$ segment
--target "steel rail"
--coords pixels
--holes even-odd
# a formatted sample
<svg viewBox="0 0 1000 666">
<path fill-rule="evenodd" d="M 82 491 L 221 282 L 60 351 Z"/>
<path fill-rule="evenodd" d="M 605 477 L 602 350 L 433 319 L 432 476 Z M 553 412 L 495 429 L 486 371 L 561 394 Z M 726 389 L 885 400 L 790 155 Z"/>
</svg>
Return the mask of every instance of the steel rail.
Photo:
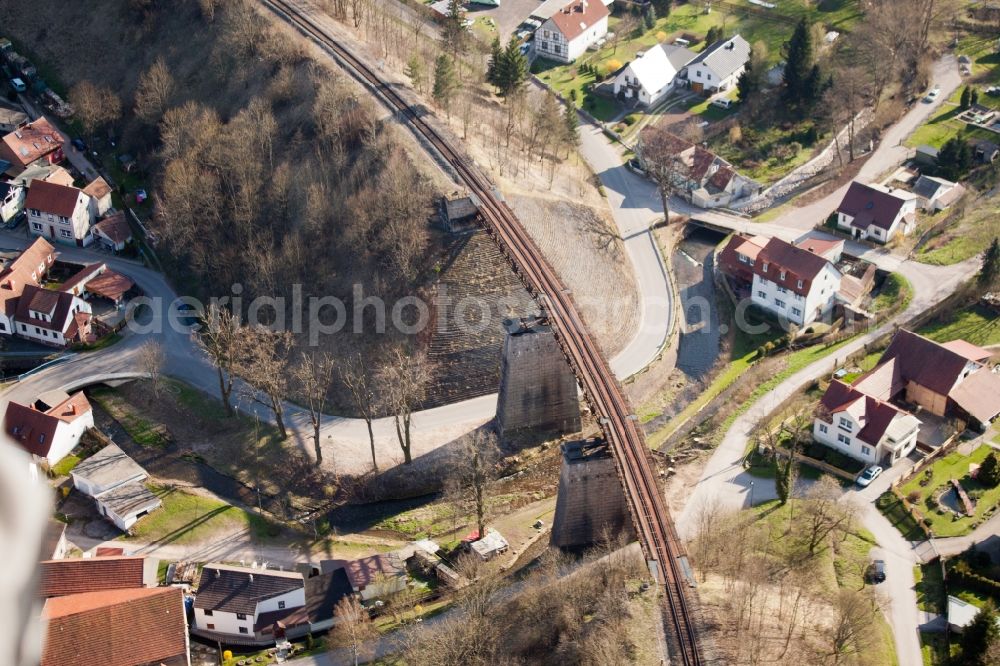
<svg viewBox="0 0 1000 666">
<path fill-rule="evenodd" d="M 533 297 L 543 306 L 558 341 L 585 393 L 611 446 L 640 541 L 647 558 L 656 562 L 665 590 L 664 599 L 679 662 L 687 666 L 695 666 L 703 663 L 695 622 L 688 602 L 686 577 L 679 562 L 683 549 L 658 486 L 648 450 L 631 408 L 599 347 L 586 329 L 570 294 L 512 211 L 498 195 L 489 180 L 475 168 L 447 141 L 395 90 L 289 0 L 263 0 L 305 35 L 327 49 L 365 84 L 408 120 L 413 128 L 439 155 L 479 199 L 485 228 Z"/>
</svg>

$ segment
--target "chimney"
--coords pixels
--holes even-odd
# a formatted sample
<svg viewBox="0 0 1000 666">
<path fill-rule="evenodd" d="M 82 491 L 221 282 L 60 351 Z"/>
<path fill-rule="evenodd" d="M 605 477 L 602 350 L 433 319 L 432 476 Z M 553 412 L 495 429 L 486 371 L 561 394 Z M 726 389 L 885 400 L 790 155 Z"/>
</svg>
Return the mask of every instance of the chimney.
<svg viewBox="0 0 1000 666">
<path fill-rule="evenodd" d="M 215 578 L 218 579 L 221 577 L 221 573 L 220 570 L 216 569 L 215 570 Z"/>
<path fill-rule="evenodd" d="M 12 277 L 3 283 L 3 288 L 9 289 L 10 290 L 14 290 L 15 288 L 15 281 L 13 277 Z"/>
<path fill-rule="evenodd" d="M 70 415 L 76 415 L 77 413 L 77 405 L 75 404 L 70 404 L 69 407 L 69 411 Z"/>
</svg>

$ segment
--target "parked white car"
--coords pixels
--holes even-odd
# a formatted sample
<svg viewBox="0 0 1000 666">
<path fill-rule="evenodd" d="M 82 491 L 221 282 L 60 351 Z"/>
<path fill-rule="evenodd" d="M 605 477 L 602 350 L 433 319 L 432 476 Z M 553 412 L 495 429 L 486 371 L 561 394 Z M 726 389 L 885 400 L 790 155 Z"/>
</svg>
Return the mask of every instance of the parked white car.
<svg viewBox="0 0 1000 666">
<path fill-rule="evenodd" d="M 940 92 L 939 87 L 935 87 L 930 91 L 927 94 L 924 99 L 925 102 L 933 102 L 938 96 Z"/>
<path fill-rule="evenodd" d="M 857 484 L 862 487 L 866 487 L 872 483 L 884 471 L 879 465 L 874 465 L 867 468 L 857 479 Z"/>
</svg>

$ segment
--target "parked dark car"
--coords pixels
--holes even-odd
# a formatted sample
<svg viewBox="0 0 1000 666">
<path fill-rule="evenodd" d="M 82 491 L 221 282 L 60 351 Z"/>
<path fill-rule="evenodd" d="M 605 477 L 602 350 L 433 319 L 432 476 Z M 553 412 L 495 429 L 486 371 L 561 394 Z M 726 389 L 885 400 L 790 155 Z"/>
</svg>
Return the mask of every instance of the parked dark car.
<svg viewBox="0 0 1000 666">
<path fill-rule="evenodd" d="M 86 152 L 87 147 L 84 141 L 80 138 L 75 138 L 71 140 L 71 144 L 77 151 L 82 152 Z"/>
<path fill-rule="evenodd" d="M 882 560 L 875 560 L 869 565 L 866 578 L 871 583 L 880 583 L 886 581 L 885 562 Z"/>
</svg>

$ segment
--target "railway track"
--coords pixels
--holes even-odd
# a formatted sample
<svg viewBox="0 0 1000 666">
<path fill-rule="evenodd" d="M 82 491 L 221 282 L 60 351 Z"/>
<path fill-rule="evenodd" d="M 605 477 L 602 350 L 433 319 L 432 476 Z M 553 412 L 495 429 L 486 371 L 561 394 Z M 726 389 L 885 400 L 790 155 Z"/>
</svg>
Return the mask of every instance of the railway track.
<svg viewBox="0 0 1000 666">
<path fill-rule="evenodd" d="M 401 95 L 293 3 L 286 0 L 264 0 L 265 4 L 275 10 L 301 32 L 324 48 L 408 121 L 417 134 L 426 142 L 480 200 L 484 226 L 527 289 L 545 310 L 554 332 L 611 446 L 640 541 L 647 559 L 656 563 L 655 573 L 664 590 L 665 619 L 674 663 L 694 666 L 703 663 L 695 621 L 688 597 L 686 577 L 680 560 L 684 553 L 656 480 L 649 452 L 632 410 L 606 360 L 584 325 L 570 294 L 512 211 L 502 199 L 488 179 L 435 130 Z"/>
</svg>

